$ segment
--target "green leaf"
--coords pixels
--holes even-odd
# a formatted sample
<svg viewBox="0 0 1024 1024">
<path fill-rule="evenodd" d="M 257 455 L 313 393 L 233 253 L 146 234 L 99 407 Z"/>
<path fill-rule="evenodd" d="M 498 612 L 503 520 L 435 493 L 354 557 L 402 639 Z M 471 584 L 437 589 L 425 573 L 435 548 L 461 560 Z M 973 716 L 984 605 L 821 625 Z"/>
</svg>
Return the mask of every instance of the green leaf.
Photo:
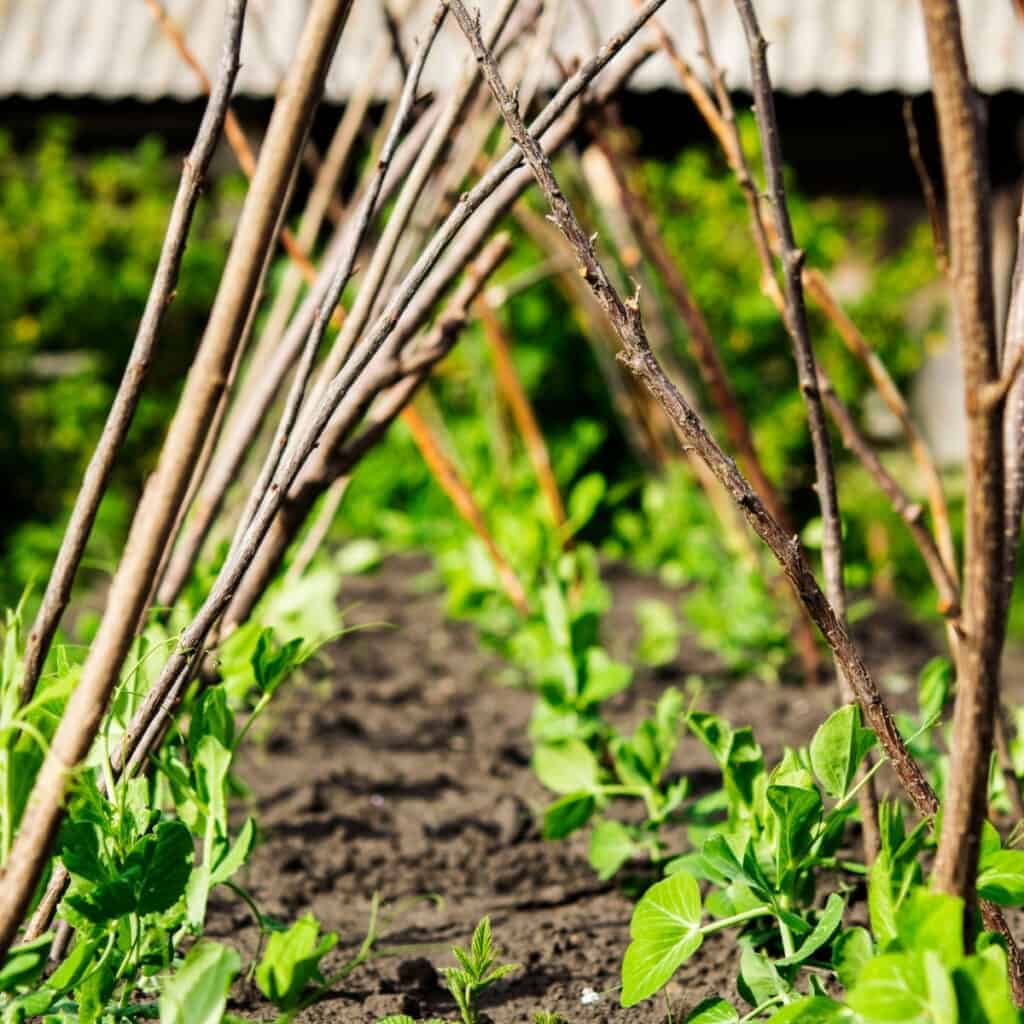
<svg viewBox="0 0 1024 1024">
<path fill-rule="evenodd" d="M 857 983 L 848 996 L 848 1004 L 870 1024 L 957 1024 L 958 1016 L 956 998 L 951 977 L 934 951 L 887 954 L 875 958 L 864 965 Z"/>
<path fill-rule="evenodd" d="M 223 687 L 215 686 L 207 689 L 200 699 L 192 716 L 188 736 L 188 747 L 193 759 L 197 756 L 200 743 L 204 736 L 213 736 L 224 747 L 230 750 L 233 746 L 235 730 L 234 718 L 228 706 L 226 693 Z"/>
<path fill-rule="evenodd" d="M 547 807 L 544 814 L 543 835 L 545 839 L 556 839 L 563 838 L 586 824 L 596 809 L 596 800 L 591 793 L 573 793 L 565 796 Z"/>
<path fill-rule="evenodd" d="M 547 788 L 561 795 L 597 790 L 600 784 L 600 767 L 596 757 L 586 744 L 576 738 L 554 744 L 543 744 L 536 747 L 532 760 L 533 771 Z"/>
<path fill-rule="evenodd" d="M 654 599 L 647 599 L 636 602 L 635 615 L 640 628 L 640 638 L 635 656 L 642 664 L 654 667 L 662 666 L 673 661 L 678 654 L 681 635 L 680 627 L 672 607 L 665 601 Z"/>
<path fill-rule="evenodd" d="M 588 707 L 597 704 L 626 689 L 632 680 L 632 669 L 628 665 L 612 660 L 601 647 L 591 647 L 586 651 L 584 663 L 585 667 L 583 691 L 581 697 L 583 705 Z"/>
<path fill-rule="evenodd" d="M 180 968 L 171 976 L 162 980 L 159 1006 L 160 1024 L 220 1024 L 225 1012 L 228 992 L 233 979 L 239 972 L 241 965 L 239 954 L 234 950 L 203 938 L 189 952 Z"/>
<path fill-rule="evenodd" d="M 12 948 L 0 968 L 0 992 L 11 991 L 15 986 L 30 984 L 38 977 L 46 963 L 53 937 L 53 933 L 46 933 L 32 941 Z"/>
<path fill-rule="evenodd" d="M 923 723 L 939 719 L 951 693 L 955 675 L 952 663 L 947 657 L 938 656 L 931 659 L 920 672 L 918 687 L 918 708 Z"/>
<path fill-rule="evenodd" d="M 117 980 L 113 964 L 109 960 L 99 963 L 94 970 L 88 971 L 74 993 L 78 1006 L 78 1024 L 96 1024 L 101 1018 L 114 989 Z"/>
<path fill-rule="evenodd" d="M 141 874 L 141 882 L 138 892 L 136 910 L 141 915 L 163 912 L 173 906 L 184 893 L 189 878 L 194 851 L 192 836 L 184 824 L 177 820 L 160 823 L 152 836 L 145 839 L 135 848 L 143 850 L 139 859 Z"/>
<path fill-rule="evenodd" d="M 627 950 L 622 969 L 623 986 L 621 1000 L 623 1007 L 629 1007 L 651 996 L 666 984 L 676 970 L 695 953 L 702 943 L 700 891 L 696 881 L 688 874 L 679 872 L 651 887 L 639 902 L 633 913 L 630 926 L 631 942 Z"/>
<path fill-rule="evenodd" d="M 710 997 L 697 1005 L 688 1015 L 685 1019 L 684 1024 L 736 1024 L 739 1020 L 739 1014 L 732 1005 L 722 998 Z"/>
<path fill-rule="evenodd" d="M 889 853 L 884 850 L 878 854 L 869 874 L 868 897 L 868 905 L 871 929 L 879 943 L 884 945 L 897 938 L 896 910 L 893 894 L 892 873 Z"/>
<path fill-rule="evenodd" d="M 590 838 L 588 857 L 590 863 L 602 880 L 610 879 L 636 853 L 638 848 L 626 826 L 614 820 L 602 820 L 593 828 Z"/>
<path fill-rule="evenodd" d="M 776 862 L 780 878 L 785 870 L 796 863 L 810 846 L 813 838 L 813 829 L 820 819 L 822 810 L 821 798 L 816 789 L 807 789 L 790 786 L 771 785 L 767 790 L 767 799 L 778 824 L 778 833 L 776 845 Z"/>
<path fill-rule="evenodd" d="M 1002 849 L 982 856 L 977 881 L 978 894 L 983 898 L 1003 906 L 1011 907 L 1024 905 L 1024 851 L 1018 850 Z"/>
<path fill-rule="evenodd" d="M 592 519 L 605 495 L 607 487 L 604 477 L 597 473 L 591 473 L 581 479 L 573 488 L 568 497 L 567 507 L 569 532 L 575 534 Z"/>
<path fill-rule="evenodd" d="M 571 647 L 569 612 L 561 586 L 555 578 L 549 575 L 540 592 L 542 611 L 551 639 L 556 647 L 563 651 L 569 651 Z"/>
<path fill-rule="evenodd" d="M 281 1010 L 288 1010 L 295 1007 L 308 983 L 313 980 L 322 981 L 319 969 L 319 961 L 336 943 L 337 937 L 333 932 L 319 937 L 319 923 L 312 914 L 306 914 L 286 931 L 272 934 L 255 973 L 257 985 L 266 997 Z"/>
<path fill-rule="evenodd" d="M 849 1008 L 825 996 L 816 995 L 804 998 L 785 1006 L 768 1019 L 768 1024 L 858 1024 L 858 1018 Z"/>
<path fill-rule="evenodd" d="M 94 824 L 89 820 L 66 821 L 60 830 L 59 853 L 66 869 L 71 873 L 95 883 L 101 883 L 107 880 L 108 874 L 101 855 L 99 832 Z"/>
<path fill-rule="evenodd" d="M 986 1024 L 1020 1024 L 1021 1017 L 1015 1006 L 1008 978 L 1006 953 L 999 945 L 993 945 L 966 960 L 953 971 L 953 980 L 961 1013 L 961 1019 L 967 1024 L 982 1020 Z"/>
<path fill-rule="evenodd" d="M 250 817 L 245 822 L 234 843 L 215 864 L 210 877 L 210 887 L 220 884 L 230 879 L 239 868 L 246 862 L 255 844 L 256 832 L 255 820 Z"/>
<path fill-rule="evenodd" d="M 198 791 L 209 815 L 217 825 L 217 831 L 221 834 L 226 834 L 228 829 L 227 783 L 232 757 L 232 752 L 213 735 L 205 735 L 199 741 L 194 759 L 194 769 Z"/>
<path fill-rule="evenodd" d="M 817 731 L 810 744 L 810 755 L 813 771 L 827 794 L 836 799 L 844 797 L 849 790 L 861 761 L 876 740 L 872 731 L 861 727 L 859 707 L 851 704 L 834 711 Z"/>
<path fill-rule="evenodd" d="M 898 940 L 904 950 L 919 952 L 931 950 L 938 954 L 943 964 L 950 969 L 962 961 L 964 956 L 963 937 L 963 901 L 952 896 L 932 891 L 922 885 L 912 890 L 898 910 L 896 919 Z"/>
<path fill-rule="evenodd" d="M 90 938 L 79 937 L 70 953 L 48 979 L 47 984 L 57 993 L 62 993 L 75 987 L 80 981 L 87 970 L 91 969 L 94 958 L 106 939 L 103 935 Z"/>
<path fill-rule="evenodd" d="M 840 926 L 845 908 L 845 899 L 837 893 L 831 893 L 815 927 L 804 939 L 799 948 L 791 955 L 775 962 L 779 966 L 788 966 L 802 963 L 808 959 L 830 940 Z"/>
<path fill-rule="evenodd" d="M 123 878 L 118 878 L 84 890 L 69 893 L 65 898 L 65 903 L 92 924 L 103 924 L 134 912 L 136 905 L 136 895 L 132 882 Z"/>
<path fill-rule="evenodd" d="M 758 1006 L 788 992 L 789 986 L 766 955 L 756 950 L 748 941 L 744 941 L 741 957 L 738 987 L 740 994 L 754 1006 Z"/>
<path fill-rule="evenodd" d="M 832 965 L 842 985 L 849 990 L 855 985 L 863 967 L 875 954 L 870 934 L 865 928 L 855 927 L 841 933 L 833 944 L 832 951 Z"/>
</svg>

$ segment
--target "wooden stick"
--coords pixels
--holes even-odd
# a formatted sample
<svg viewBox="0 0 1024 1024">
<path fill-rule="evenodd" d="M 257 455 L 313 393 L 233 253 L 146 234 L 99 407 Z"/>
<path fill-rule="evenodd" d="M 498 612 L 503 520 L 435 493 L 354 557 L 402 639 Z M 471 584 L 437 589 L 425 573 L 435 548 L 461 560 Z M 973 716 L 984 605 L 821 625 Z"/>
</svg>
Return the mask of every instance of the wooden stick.
<svg viewBox="0 0 1024 1024">
<path fill-rule="evenodd" d="M 922 0 L 948 200 L 951 269 L 963 355 L 968 430 L 966 543 L 963 593 L 965 638 L 961 653 L 951 769 L 934 877 L 937 887 L 972 904 L 982 824 L 984 819 L 995 712 L 998 705 L 1000 655 L 1004 638 L 1003 591 L 993 583 L 1003 575 L 1003 452 L 1001 403 L 989 409 L 978 398 L 986 386 L 999 380 L 991 265 L 987 173 L 962 38 L 958 5 L 954 0 Z"/>
</svg>

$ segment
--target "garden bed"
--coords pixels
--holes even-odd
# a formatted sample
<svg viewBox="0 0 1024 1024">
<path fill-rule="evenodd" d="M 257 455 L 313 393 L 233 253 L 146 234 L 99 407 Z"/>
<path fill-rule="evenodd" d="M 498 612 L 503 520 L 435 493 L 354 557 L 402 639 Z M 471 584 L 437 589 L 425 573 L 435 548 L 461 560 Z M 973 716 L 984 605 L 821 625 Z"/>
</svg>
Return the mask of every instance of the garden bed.
<svg viewBox="0 0 1024 1024">
<path fill-rule="evenodd" d="M 434 968 L 451 963 L 450 946 L 466 943 L 479 918 L 490 913 L 499 949 L 524 967 L 485 997 L 484 1010 L 495 1023 L 529 1020 L 536 1010 L 557 1011 L 573 1021 L 666 1021 L 666 1003 L 662 996 L 624 1012 L 615 991 L 633 903 L 628 888 L 644 881 L 642 870 L 602 884 L 587 863 L 585 837 L 546 843 L 540 836 L 536 814 L 550 798 L 530 770 L 527 724 L 534 697 L 527 690 L 500 684 L 508 670 L 481 651 L 472 627 L 445 620 L 441 600 L 417 584 L 427 562 L 403 557 L 389 561 L 379 573 L 346 582 L 347 623 L 364 626 L 329 648 L 327 662 L 280 700 L 261 742 L 252 744 L 239 768 L 265 836 L 242 880 L 264 913 L 290 921 L 310 909 L 340 940 L 325 964 L 329 972 L 354 954 L 363 938 L 373 892 L 390 907 L 430 893 L 444 901 L 409 908 L 382 934 L 381 947 L 401 947 L 401 953 L 364 965 L 346 979 L 336 996 L 307 1012 L 303 1020 L 373 1021 L 389 1013 L 451 1017 L 455 1009 Z M 771 764 L 784 744 L 806 742 L 834 705 L 830 688 L 770 687 L 753 680 L 725 683 L 712 658 L 685 641 L 678 659 L 666 668 L 639 671 L 633 687 L 611 702 L 613 717 L 636 719 L 663 687 L 699 672 L 709 685 L 700 703 L 736 723 L 752 724 Z M 889 608 L 861 623 L 872 668 L 883 679 L 911 678 L 934 651 L 929 634 Z M 730 933 L 718 933 L 667 988 L 674 1020 L 710 994 L 734 995 L 736 945 Z M 615 598 L 604 638 L 615 656 L 628 657 L 636 641 L 635 603 L 646 597 L 674 598 L 657 583 L 613 566 L 608 578 Z M 209 934 L 252 954 L 258 937 L 245 903 L 221 895 L 211 907 Z M 684 738 L 676 767 L 691 776 L 696 791 L 713 780 L 712 765 L 700 744 Z M 262 1009 L 256 989 L 238 985 L 234 1010 L 255 1017 Z M 603 994 L 598 1002 L 582 1003 L 585 988 Z"/>
</svg>

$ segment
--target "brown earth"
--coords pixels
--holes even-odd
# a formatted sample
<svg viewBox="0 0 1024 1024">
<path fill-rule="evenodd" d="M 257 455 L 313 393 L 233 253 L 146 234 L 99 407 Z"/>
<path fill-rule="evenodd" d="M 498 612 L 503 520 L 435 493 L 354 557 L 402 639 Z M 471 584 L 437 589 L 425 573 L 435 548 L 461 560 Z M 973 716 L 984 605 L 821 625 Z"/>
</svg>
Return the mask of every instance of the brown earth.
<svg viewBox="0 0 1024 1024">
<path fill-rule="evenodd" d="M 728 934 L 713 935 L 661 996 L 627 1012 L 619 1008 L 616 988 L 633 903 L 619 884 L 601 884 L 586 861 L 585 839 L 545 843 L 536 820 L 548 797 L 529 769 L 527 723 L 534 698 L 523 689 L 498 684 L 508 670 L 480 649 L 471 626 L 445 621 L 441 599 L 415 585 L 427 563 L 407 558 L 391 560 L 378 574 L 348 580 L 343 597 L 350 624 L 389 622 L 393 628 L 355 631 L 329 649 L 324 663 L 280 700 L 262 745 L 252 745 L 238 771 L 252 791 L 250 807 L 265 833 L 242 880 L 264 913 L 289 921 L 310 910 L 340 941 L 325 963 L 334 971 L 360 947 L 373 892 L 391 909 L 430 893 L 444 902 L 413 904 L 385 929 L 380 945 L 399 952 L 356 969 L 333 997 L 305 1013 L 301 1020 L 371 1022 L 389 1013 L 405 1012 L 417 1017 L 457 1016 L 435 968 L 453 963 L 449 947 L 467 942 L 479 917 L 490 913 L 498 947 L 523 969 L 497 985 L 481 1004 L 494 1024 L 531 1020 L 537 1010 L 558 1011 L 573 1022 L 680 1020 L 699 1001 L 712 994 L 734 997 L 735 946 Z M 639 669 L 635 686 L 613 702 L 615 716 L 627 723 L 640 717 L 662 688 L 700 672 L 710 685 L 701 705 L 719 712 L 735 724 L 750 724 L 771 759 L 784 745 L 806 741 L 834 705 L 831 688 L 768 687 L 753 681 L 716 682 L 715 659 L 686 643 L 676 663 L 657 670 Z M 881 679 L 910 680 L 935 649 L 929 634 L 890 611 L 877 613 L 860 627 L 871 666 Z M 677 597 L 654 582 L 612 566 L 609 577 L 615 599 L 604 640 L 616 656 L 628 658 L 637 638 L 633 604 L 646 596 Z M 246 906 L 221 889 L 211 908 L 210 933 L 252 954 L 258 937 Z M 693 776 L 697 787 L 712 765 L 695 741 L 682 742 L 677 769 Z M 273 1016 L 254 988 L 241 986 L 232 1009 L 246 1016 Z M 603 994 L 596 1004 L 580 1002 L 585 987 Z"/>
</svg>

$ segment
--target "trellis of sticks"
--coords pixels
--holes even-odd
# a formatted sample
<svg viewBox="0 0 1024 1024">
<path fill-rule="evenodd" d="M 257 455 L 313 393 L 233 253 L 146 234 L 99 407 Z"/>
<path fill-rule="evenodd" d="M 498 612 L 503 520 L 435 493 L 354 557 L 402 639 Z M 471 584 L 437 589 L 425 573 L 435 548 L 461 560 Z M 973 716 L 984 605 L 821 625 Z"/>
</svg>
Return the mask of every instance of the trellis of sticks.
<svg viewBox="0 0 1024 1024">
<path fill-rule="evenodd" d="M 541 105 L 541 77 L 564 4 L 499 0 L 485 22 L 460 0 L 380 0 L 384 32 L 322 158 L 309 143 L 310 126 L 354 0 L 313 0 L 257 155 L 230 107 L 246 13 L 246 0 L 228 0 L 220 65 L 209 79 L 158 0 L 145 2 L 209 98 L 186 160 L 148 300 L 125 373 L 89 465 L 27 645 L 21 697 L 31 699 L 65 609 L 101 499 L 144 387 L 210 160 L 223 134 L 250 181 L 218 290 L 157 464 L 136 511 L 96 637 L 37 778 L 0 885 L 0 953 L 48 928 L 68 880 L 59 867 L 22 931 L 60 822 L 70 779 L 93 745 L 134 637 L 153 609 L 174 605 L 215 528 L 232 537 L 226 560 L 111 757 L 112 779 L 143 770 L 207 653 L 250 615 L 303 529 L 306 536 L 288 571 L 300 576 L 331 522 L 352 472 L 401 416 L 436 479 L 486 546 L 511 602 L 525 613 L 528 595 L 489 532 L 473 491 L 413 400 L 475 315 L 482 322 L 505 398 L 557 526 L 566 519 L 541 430 L 514 368 L 497 290 L 487 286 L 511 247 L 499 226 L 510 212 L 551 257 L 545 267 L 583 310 L 629 436 L 648 462 L 686 457 L 726 526 L 751 545 L 751 531 L 775 558 L 806 672 L 816 673 L 816 629 L 832 655 L 842 701 L 857 701 L 910 801 L 923 818 L 943 813 L 933 884 L 972 903 L 992 750 L 1007 748 L 999 700 L 999 674 L 1024 501 L 1024 261 L 1017 264 L 1003 348 L 996 343 L 986 171 L 956 0 L 922 0 L 944 164 L 950 282 L 963 350 L 968 439 L 965 551 L 959 562 L 941 477 L 905 402 L 881 360 L 800 249 L 790 220 L 766 49 L 753 0 L 733 0 L 746 34 L 766 181 L 761 192 L 740 143 L 735 112 L 698 0 L 687 0 L 705 71 L 698 75 L 655 15 L 669 0 L 634 0 L 636 13 L 613 37 L 592 40 L 592 52 Z M 711 130 L 746 201 L 763 287 L 787 326 L 809 426 L 824 532 L 821 584 L 788 521 L 703 313 L 665 242 L 616 110 L 615 97 L 656 48 L 662 49 Z M 949 790 L 941 801 L 908 751 L 847 627 L 839 503 L 827 417 L 907 526 L 935 587 L 958 677 Z M 887 470 L 817 362 L 806 303 L 825 313 L 896 417 L 925 485 L 927 512 Z M 598 239 L 586 229 L 552 168 L 551 156 L 576 139 L 585 140 L 578 166 L 611 237 Z M 450 90 L 423 98 L 419 81 L 450 17 L 465 37 L 465 67 Z M 665 316 L 677 316 L 735 461 L 713 436 L 692 389 L 666 344 Z M 1015 997 L 1024 1005 L 1024 961 L 997 906 L 981 904 L 985 925 L 1006 938 Z M 642 282 L 659 279 L 670 302 L 663 310 L 607 271 L 609 246 Z M 296 233 L 282 224 L 300 165 L 315 179 Z M 377 75 L 390 61 L 399 65 L 403 82 L 376 123 L 372 111 Z M 279 244 L 292 263 L 257 333 L 268 268 Z M 362 132 L 378 124 L 361 179 L 351 196 L 340 189 Z M 433 10 L 414 52 L 404 53 L 401 22 L 418 3 Z M 860 791 L 866 856 L 877 848 L 875 795 L 869 784 Z M 546 220 L 518 202 L 534 182 L 550 208 Z M 487 157 L 498 124 L 512 141 L 502 156 Z M 249 484 L 243 502 L 229 501 L 229 491 L 248 465 Z M 1024 811 L 1015 774 L 1006 772 L 1017 815 Z M 269 445 L 259 439 L 272 412 L 277 416 Z M 351 281 L 357 286 L 348 309 L 340 301 Z M 583 3 L 572 14 L 593 26 Z"/>
</svg>

